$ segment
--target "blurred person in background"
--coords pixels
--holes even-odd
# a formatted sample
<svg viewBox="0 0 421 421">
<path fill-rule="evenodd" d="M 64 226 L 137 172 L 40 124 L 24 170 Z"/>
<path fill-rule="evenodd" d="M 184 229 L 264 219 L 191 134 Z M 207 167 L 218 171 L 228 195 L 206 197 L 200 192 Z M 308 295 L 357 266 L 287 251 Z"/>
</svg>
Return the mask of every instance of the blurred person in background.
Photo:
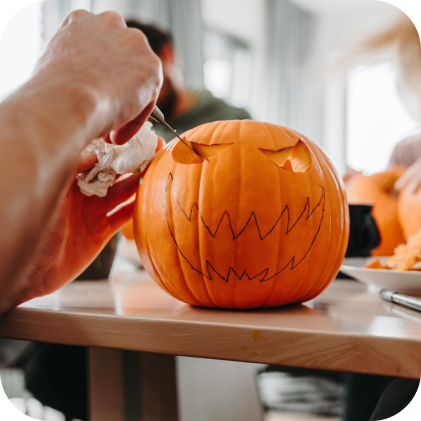
<svg viewBox="0 0 421 421">
<path fill-rule="evenodd" d="M 399 167 L 404 167 L 408 169 L 406 171 L 395 184 L 395 190 L 399 192 L 404 189 L 410 193 L 415 193 L 421 188 L 421 133 L 418 132 L 405 138 L 398 142 L 393 151 L 389 161 L 388 168 Z"/>
<path fill-rule="evenodd" d="M 147 25 L 135 20 L 126 20 L 128 27 L 139 29 L 145 34 L 153 51 L 161 59 L 164 79 L 157 103 L 170 126 L 180 133 L 205 123 L 222 120 L 251 119 L 250 114 L 244 109 L 231 106 L 221 99 L 216 98 L 206 89 L 190 90 L 186 85 L 176 64 L 176 54 L 171 34 L 164 31 L 152 25 Z M 161 125 L 154 125 L 154 131 L 168 142 L 175 136 Z"/>
<path fill-rule="evenodd" d="M 215 97 L 206 89 L 192 91 L 185 84 L 179 70 L 176 65 L 176 58 L 172 38 L 170 34 L 151 25 L 146 25 L 134 20 L 126 20 L 127 26 L 141 30 L 145 35 L 154 53 L 161 59 L 163 74 L 163 83 L 158 97 L 157 104 L 165 116 L 168 123 L 180 134 L 201 124 L 219 120 L 249 119 L 250 115 L 246 110 L 234 107 Z M 87 419 L 87 352 L 86 348 L 80 347 L 51 344 L 35 344 L 35 350 L 27 360 L 24 365 L 25 376 L 28 390 L 43 404 L 58 410 L 65 414 L 69 418 L 77 418 L 83 421 Z M 161 125 L 155 124 L 152 129 L 160 136 L 169 142 L 174 136 L 170 131 Z M 123 232 L 133 232 L 130 223 Z M 62 361 L 68 361 L 65 366 Z"/>
<path fill-rule="evenodd" d="M 415 164 L 415 163 L 421 156 L 421 133 L 417 132 L 404 138 L 396 144 L 393 150 L 388 163 L 388 168 L 399 167 L 404 167 L 408 168 Z"/>
<path fill-rule="evenodd" d="M 388 30 L 375 36 L 366 42 L 362 49 L 363 55 L 384 50 L 394 50 L 394 60 L 397 71 L 396 78 L 398 93 L 410 116 L 421 125 L 421 49 L 418 31 L 410 19 L 405 16 Z M 388 165 L 388 169 L 397 166 L 409 168 L 396 183 L 395 188 L 398 192 L 407 187 L 410 191 L 415 192 L 421 187 L 421 131 L 417 131 L 397 143 L 392 153 Z M 349 167 L 343 178 L 346 184 L 351 181 L 354 176 L 361 173 Z"/>
<path fill-rule="evenodd" d="M 419 380 L 412 380 L 366 374 L 338 373 L 328 371 L 274 366 L 268 366 L 259 377 L 264 380 L 259 382 L 261 396 L 267 405 L 287 412 L 297 407 L 308 413 L 333 416 L 342 403 L 344 404 L 342 415 L 343 421 L 368 421 L 381 420 L 394 416 L 404 408 L 413 399 L 419 384 Z M 415 121 L 421 122 L 421 49 L 419 35 L 414 25 L 407 17 L 396 23 L 389 29 L 366 42 L 356 55 L 359 60 L 362 53 L 371 57 L 374 52 L 393 49 L 397 75 L 396 81 L 401 99 Z M 400 166 L 408 169 L 394 187 L 398 191 L 406 188 L 415 191 L 421 187 L 421 132 L 417 131 L 397 143 L 390 157 L 388 167 Z M 349 183 L 360 172 L 349 168 L 344 177 L 345 184 Z"/>
<path fill-rule="evenodd" d="M 406 188 L 408 192 L 415 193 L 420 189 L 421 185 L 421 132 L 417 131 L 400 140 L 395 146 L 389 159 L 388 164 L 384 171 L 399 167 L 407 168 L 406 172 L 401 177 L 396 183 L 394 187 L 397 193 Z M 361 174 L 362 172 L 349 167 L 348 167 L 345 174 L 343 175 L 343 179 L 345 186 L 349 186 L 354 177 Z"/>
<path fill-rule="evenodd" d="M 413 398 L 419 386 L 419 380 L 406 379 L 365 374 L 346 374 L 346 391 L 344 421 L 370 421 L 388 419 L 403 410 Z M 415 121 L 421 124 L 421 48 L 419 34 L 411 20 L 405 17 L 390 28 L 369 40 L 364 47 L 364 52 L 371 53 L 378 51 L 393 49 L 397 73 L 396 81 L 399 94 L 409 113 Z M 397 192 L 405 188 L 415 192 L 421 187 L 421 131 L 407 137 L 396 144 L 387 167 L 400 166 L 408 168 L 395 185 Z"/>
</svg>

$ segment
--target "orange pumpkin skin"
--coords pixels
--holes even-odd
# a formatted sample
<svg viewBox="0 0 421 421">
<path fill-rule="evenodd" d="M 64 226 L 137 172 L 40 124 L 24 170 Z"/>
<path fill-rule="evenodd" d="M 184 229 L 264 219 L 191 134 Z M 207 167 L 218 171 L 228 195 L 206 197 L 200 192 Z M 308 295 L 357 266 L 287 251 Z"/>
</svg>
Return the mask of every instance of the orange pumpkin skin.
<svg viewBox="0 0 421 421">
<path fill-rule="evenodd" d="M 367 203 L 373 204 L 373 215 L 376 221 L 380 233 L 381 241 L 379 246 L 373 250 L 372 255 L 383 256 L 392 255 L 395 248 L 405 240 L 398 216 L 398 196 L 392 193 L 394 184 L 404 172 L 404 168 L 396 168 L 392 170 L 367 176 L 361 175 L 356 176 L 347 188 L 348 199 L 350 203 L 358 204 Z"/>
<path fill-rule="evenodd" d="M 132 220 L 122 227 L 122 232 L 125 238 L 129 240 L 133 240 L 134 238 L 133 220 Z"/>
<path fill-rule="evenodd" d="M 331 163 L 318 146 L 297 132 L 271 124 L 245 120 L 208 123 L 183 134 L 189 141 L 206 145 L 230 143 L 229 147 L 199 164 L 181 164 L 174 161 L 172 151 L 178 141 L 174 140 L 154 158 L 138 191 L 134 214 L 135 239 L 141 259 L 151 277 L 167 292 L 182 301 L 197 306 L 233 309 L 247 309 L 271 307 L 310 300 L 322 292 L 335 277 L 343 260 L 348 242 L 349 220 L 345 193 L 340 180 Z M 277 150 L 296 145 L 301 138 L 311 152 L 312 166 L 305 172 L 297 173 L 276 166 L 259 148 Z"/>
<path fill-rule="evenodd" d="M 421 228 L 421 191 L 414 193 L 416 194 L 410 193 L 405 189 L 399 194 L 398 209 L 398 215 L 405 239 L 407 239 L 411 236 L 417 233 Z"/>
</svg>

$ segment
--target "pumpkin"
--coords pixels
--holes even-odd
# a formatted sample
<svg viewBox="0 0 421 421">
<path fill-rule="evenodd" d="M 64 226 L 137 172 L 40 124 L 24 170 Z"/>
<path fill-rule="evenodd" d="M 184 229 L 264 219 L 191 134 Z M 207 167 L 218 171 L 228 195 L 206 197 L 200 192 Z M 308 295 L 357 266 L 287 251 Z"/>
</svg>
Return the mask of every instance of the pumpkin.
<svg viewBox="0 0 421 421">
<path fill-rule="evenodd" d="M 389 171 L 379 173 L 368 176 L 360 175 L 354 177 L 348 186 L 347 191 L 349 202 L 355 204 L 360 204 L 369 203 L 374 205 L 372 212 L 378 227 L 381 239 L 379 246 L 373 250 L 372 255 L 383 256 L 392 255 L 396 246 L 405 241 L 398 215 L 398 196 L 394 191 L 394 184 L 404 172 L 404 168 L 396 168 Z"/>
<path fill-rule="evenodd" d="M 122 232 L 125 238 L 129 240 L 133 240 L 134 239 L 133 220 L 131 220 L 122 228 Z"/>
<path fill-rule="evenodd" d="M 405 189 L 399 194 L 398 209 L 398 215 L 405 239 L 407 239 L 411 236 L 415 235 L 421 228 L 421 191 L 414 193 L 409 192 Z"/>
<path fill-rule="evenodd" d="M 341 182 L 330 161 L 317 145 L 302 135 L 285 127 L 245 120 L 208 123 L 186 132 L 183 141 L 175 139 L 154 158 L 138 190 L 134 214 L 134 230 L 137 247 L 142 261 L 149 274 L 165 291 L 182 301 L 196 306 L 238 309 L 273 307 L 291 303 L 302 303 L 320 294 L 334 278 L 345 255 L 349 231 L 349 220 L 345 194 Z"/>
</svg>

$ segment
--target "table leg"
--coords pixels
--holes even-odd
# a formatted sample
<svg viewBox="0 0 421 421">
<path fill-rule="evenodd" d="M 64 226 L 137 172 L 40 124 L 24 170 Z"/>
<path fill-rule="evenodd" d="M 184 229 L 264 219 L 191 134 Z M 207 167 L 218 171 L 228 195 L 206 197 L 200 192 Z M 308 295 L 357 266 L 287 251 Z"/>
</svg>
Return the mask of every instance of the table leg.
<svg viewBox="0 0 421 421">
<path fill-rule="evenodd" d="M 178 421 L 178 413 L 176 384 L 175 357 L 170 355 L 133 352 L 110 349 L 90 348 L 89 357 L 90 421 Z"/>
<path fill-rule="evenodd" d="M 258 365 L 248 363 L 192 358 L 178 357 L 176 366 L 176 357 L 170 355 L 123 351 L 111 349 L 89 348 L 89 359 L 90 421 L 227 421 L 259 421 L 263 419 L 261 406 L 258 396 L 255 381 L 255 372 Z"/>
</svg>

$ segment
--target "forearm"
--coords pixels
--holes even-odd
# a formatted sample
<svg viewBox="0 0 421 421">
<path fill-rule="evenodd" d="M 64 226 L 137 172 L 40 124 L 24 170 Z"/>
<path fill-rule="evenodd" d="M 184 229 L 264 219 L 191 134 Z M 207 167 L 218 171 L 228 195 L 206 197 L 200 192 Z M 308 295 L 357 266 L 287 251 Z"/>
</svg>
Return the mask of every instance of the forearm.
<svg viewBox="0 0 421 421">
<path fill-rule="evenodd" d="M 58 202 L 70 184 L 79 153 L 90 140 L 96 129 L 97 107 L 95 99 L 77 87 L 43 84 L 35 78 L 6 100 L 0 104 L 0 175 L 3 181 L 0 185 L 1 204 L 0 209 L 0 294 L 4 302 L 13 301 L 19 289 L 19 279 L 29 268 L 38 249 L 43 232 L 50 222 Z"/>
<path fill-rule="evenodd" d="M 75 176 L 76 161 L 83 147 L 96 137 L 107 136 L 115 143 L 125 143 L 141 127 L 156 99 L 162 82 L 161 62 L 151 49 L 144 34 L 137 30 L 127 28 L 124 19 L 113 11 L 96 15 L 78 9 L 67 17 L 39 60 L 33 78 L 26 85 L 0 105 L 0 229 L 0 313 L 37 294 L 46 292 L 39 288 L 25 295 L 35 283 L 43 283 L 43 266 L 50 256 L 42 256 L 39 250 L 44 234 L 49 227 L 55 209 Z M 46 243 L 57 244 L 57 233 L 61 231 L 61 244 L 67 244 L 66 231 L 58 227 L 52 230 Z M 72 223 L 80 211 L 76 208 L 68 212 L 67 221 Z M 32 276 L 38 269 L 41 275 L 36 279 Z M 37 262 L 32 262 L 39 252 L 41 257 Z M 56 251 L 55 261 L 61 260 Z M 99 225 L 97 231 L 105 229 Z M 105 214 L 103 221 L 108 222 Z"/>
</svg>

